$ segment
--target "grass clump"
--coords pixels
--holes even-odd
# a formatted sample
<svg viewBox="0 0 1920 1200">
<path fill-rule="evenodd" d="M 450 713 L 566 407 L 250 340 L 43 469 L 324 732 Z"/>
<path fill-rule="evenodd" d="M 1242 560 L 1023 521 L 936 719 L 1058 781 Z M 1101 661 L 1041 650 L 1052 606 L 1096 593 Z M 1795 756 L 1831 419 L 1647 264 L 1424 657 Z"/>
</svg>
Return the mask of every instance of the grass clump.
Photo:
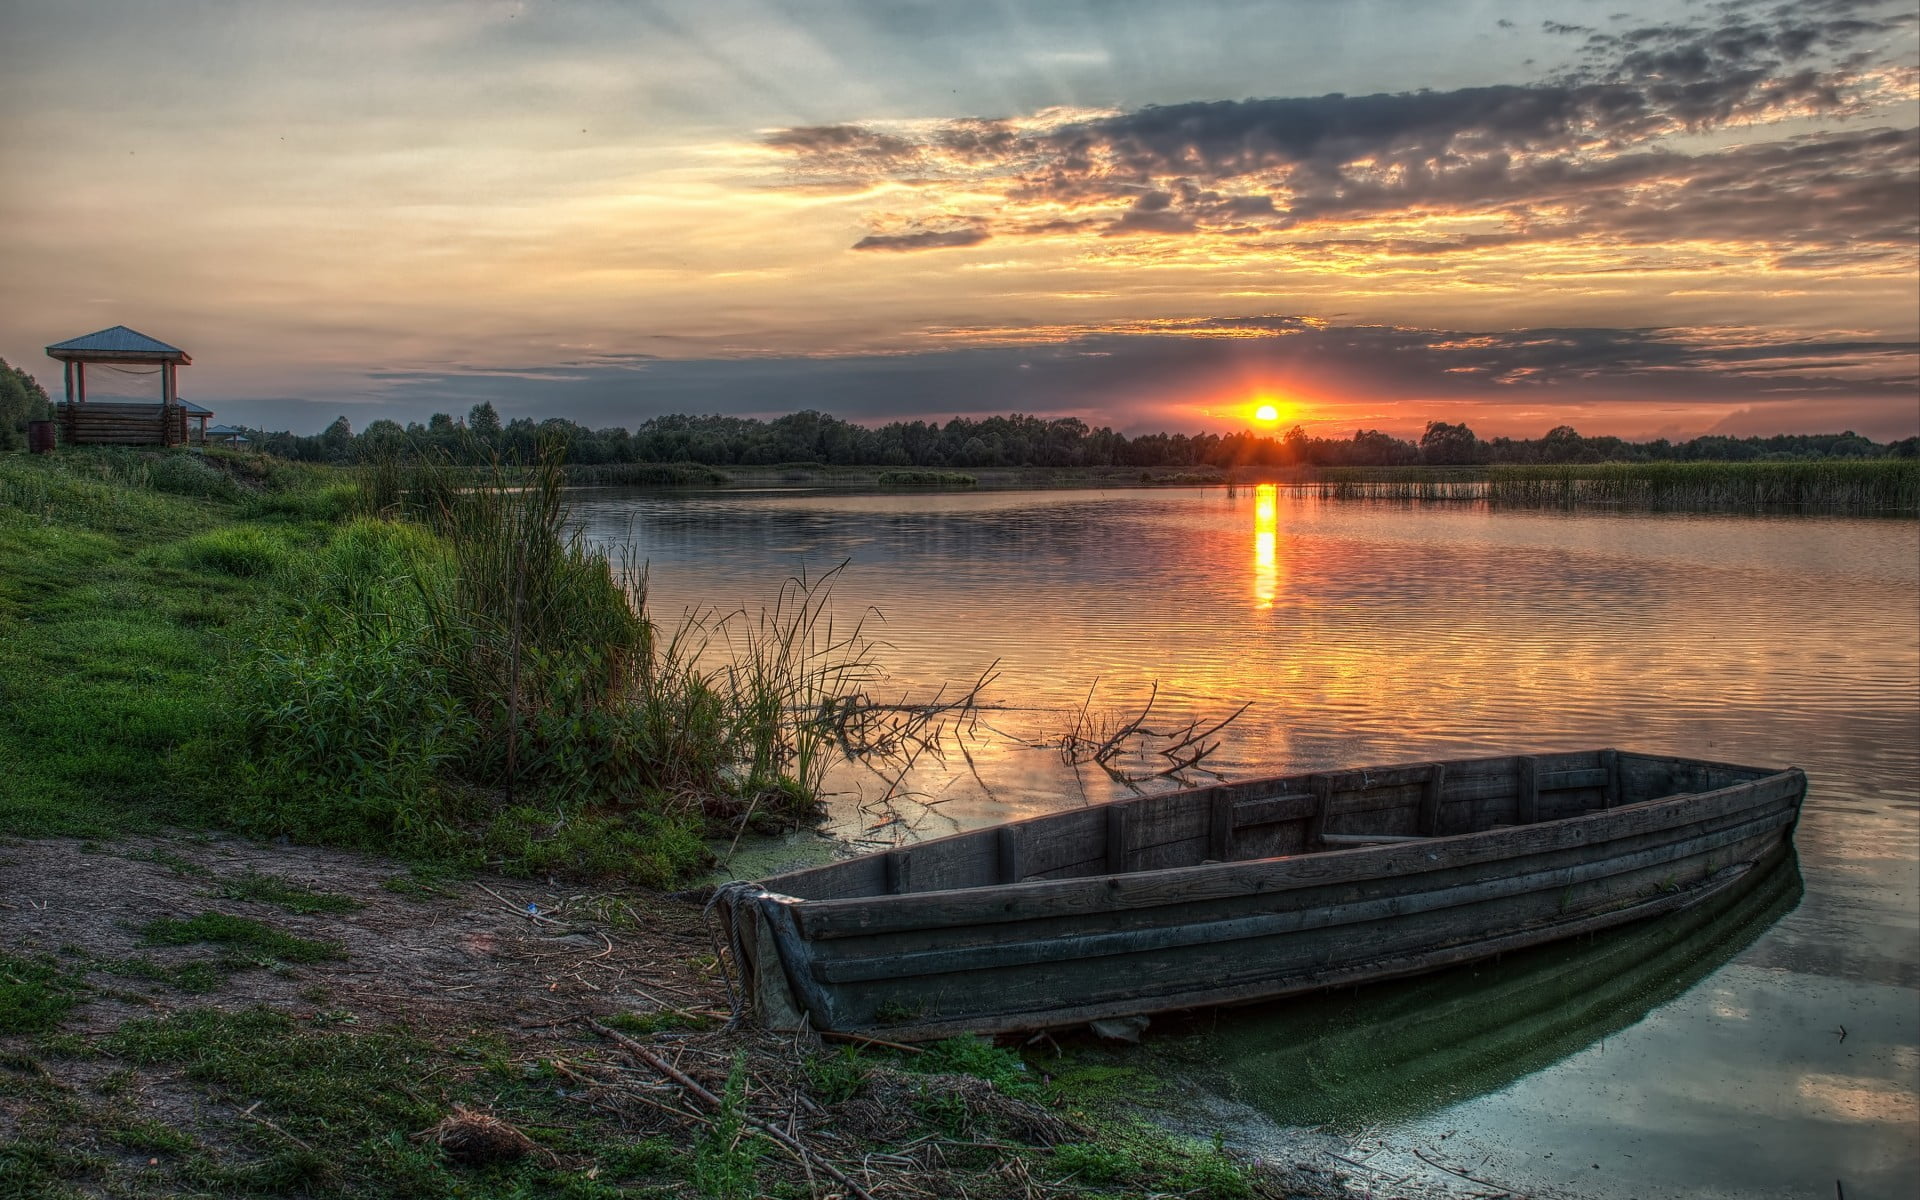
<svg viewBox="0 0 1920 1200">
<path fill-rule="evenodd" d="M 561 465 L 551 461 L 478 485 L 471 471 L 382 465 L 363 481 L 368 502 L 383 509 L 341 527 L 315 555 L 298 603 L 260 637 L 239 685 L 248 790 L 238 818 L 252 831 L 389 849 L 428 859 L 490 865 L 519 874 L 616 875 L 656 887 L 685 876 L 706 860 L 705 838 L 750 815 L 773 823 L 810 817 L 832 737 L 817 717 L 869 673 L 861 642 L 832 630 L 820 580 L 795 582 L 758 624 L 730 615 L 660 638 L 644 610 L 644 588 L 583 540 L 567 514 Z"/>
<path fill-rule="evenodd" d="M 691 1175 L 692 1182 L 701 1195 L 712 1200 L 747 1200 L 755 1194 L 755 1167 L 764 1149 L 764 1139 L 749 1129 L 744 1118 L 745 1057 L 736 1057 L 721 1095 L 721 1107 L 713 1114 L 709 1128 L 695 1146 Z"/>
<path fill-rule="evenodd" d="M 26 1034 L 46 1032 L 57 1027 L 71 1008 L 78 1004 L 87 989 L 83 981 L 62 971 L 50 957 L 0 953 L 0 1034 Z"/>
<path fill-rule="evenodd" d="M 877 486 L 883 489 L 914 489 L 947 490 L 970 489 L 976 487 L 978 482 L 976 477 L 965 473 L 931 470 L 887 470 L 878 475 Z"/>
<path fill-rule="evenodd" d="M 207 943 L 223 947 L 238 961 L 258 965 L 312 962 L 345 958 L 344 948 L 338 942 L 301 938 L 248 918 L 208 911 L 190 919 L 159 918 L 143 926 L 140 932 L 148 945 L 180 945 Z"/>
<path fill-rule="evenodd" d="M 365 907 L 361 902 L 345 895 L 318 890 L 274 875 L 250 871 L 220 881 L 219 892 L 224 898 L 269 904 L 296 915 L 351 912 Z"/>
<path fill-rule="evenodd" d="M 907 1064 L 913 1070 L 928 1073 L 953 1073 L 970 1075 L 988 1081 L 1004 1094 L 1016 1096 L 1031 1096 L 1038 1092 L 1039 1084 L 1022 1057 L 1014 1051 L 998 1046 L 989 1038 L 961 1036 L 934 1043 Z"/>
<path fill-rule="evenodd" d="M 287 538 L 276 531 L 246 526 L 235 526 L 216 529 L 188 539 L 178 546 L 176 556 L 181 566 L 243 578 L 271 576 L 289 566 L 293 556 Z"/>
</svg>

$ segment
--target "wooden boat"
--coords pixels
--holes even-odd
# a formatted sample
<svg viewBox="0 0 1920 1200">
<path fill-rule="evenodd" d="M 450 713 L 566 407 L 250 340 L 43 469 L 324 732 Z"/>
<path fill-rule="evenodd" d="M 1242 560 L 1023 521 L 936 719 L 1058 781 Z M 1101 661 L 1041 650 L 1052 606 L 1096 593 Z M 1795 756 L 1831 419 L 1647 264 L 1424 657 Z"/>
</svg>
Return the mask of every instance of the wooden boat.
<svg viewBox="0 0 1920 1200">
<path fill-rule="evenodd" d="M 1418 973 L 1690 907 L 1733 887 L 1788 848 L 1807 783 L 1802 772 L 1645 755 L 1608 749 L 1389 766 L 1273 778 L 1146 796 L 1019 821 L 721 889 L 715 898 L 747 1005 L 766 1026 L 870 1033 L 903 1040 L 1057 1027 L 1195 1007 L 1243 1003 Z"/>
</svg>

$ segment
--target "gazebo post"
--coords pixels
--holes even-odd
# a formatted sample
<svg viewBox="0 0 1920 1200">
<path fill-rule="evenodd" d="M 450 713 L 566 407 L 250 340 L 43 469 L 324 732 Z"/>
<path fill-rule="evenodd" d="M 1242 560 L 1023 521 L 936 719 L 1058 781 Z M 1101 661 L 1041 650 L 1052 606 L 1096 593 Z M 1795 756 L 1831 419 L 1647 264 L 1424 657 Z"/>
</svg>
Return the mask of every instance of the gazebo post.
<svg viewBox="0 0 1920 1200">
<path fill-rule="evenodd" d="M 75 400 L 74 363 L 70 360 L 64 363 L 64 380 L 66 401 L 70 406 Z"/>
<path fill-rule="evenodd" d="M 168 446 L 175 444 L 175 420 L 173 363 L 161 363 L 162 444 Z M 182 437 L 184 441 L 184 422 L 182 422 Z"/>
<path fill-rule="evenodd" d="M 85 365 L 83 361 L 76 361 L 74 365 L 76 374 L 78 391 L 78 403 L 85 403 L 86 399 Z"/>
</svg>

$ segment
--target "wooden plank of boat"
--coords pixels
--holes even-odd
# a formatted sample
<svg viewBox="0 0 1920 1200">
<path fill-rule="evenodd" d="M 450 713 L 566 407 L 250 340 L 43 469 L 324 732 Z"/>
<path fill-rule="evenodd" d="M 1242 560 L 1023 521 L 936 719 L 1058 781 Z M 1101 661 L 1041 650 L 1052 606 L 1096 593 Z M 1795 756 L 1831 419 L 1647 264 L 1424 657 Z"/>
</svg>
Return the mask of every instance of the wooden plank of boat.
<svg viewBox="0 0 1920 1200">
<path fill-rule="evenodd" d="M 1806 786 L 1803 773 L 1598 750 L 1324 772 L 1190 790 L 1031 819 L 747 885 L 731 885 L 717 897 L 749 1001 L 762 1022 L 917 1038 L 1065 1025 L 1108 1017 L 1259 999 L 1432 968 L 1666 912 L 1735 885 L 1748 867 L 1787 846 Z"/>
</svg>

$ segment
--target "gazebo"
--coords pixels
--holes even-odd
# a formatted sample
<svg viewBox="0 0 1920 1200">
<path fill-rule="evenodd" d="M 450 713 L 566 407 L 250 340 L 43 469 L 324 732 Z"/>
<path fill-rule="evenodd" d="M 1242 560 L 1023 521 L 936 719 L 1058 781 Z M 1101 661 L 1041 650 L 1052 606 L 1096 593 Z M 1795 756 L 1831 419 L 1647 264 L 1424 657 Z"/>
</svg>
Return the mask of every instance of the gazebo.
<svg viewBox="0 0 1920 1200">
<path fill-rule="evenodd" d="M 117 326 L 48 346 L 45 353 L 65 364 L 65 400 L 56 410 L 64 444 L 140 444 L 179 445 L 188 442 L 187 413 L 178 396 L 176 371 L 179 366 L 192 364 L 189 355 L 180 349 L 123 326 Z M 159 375 L 159 403 L 87 402 L 87 368 L 89 364 L 125 373 Z"/>
</svg>

